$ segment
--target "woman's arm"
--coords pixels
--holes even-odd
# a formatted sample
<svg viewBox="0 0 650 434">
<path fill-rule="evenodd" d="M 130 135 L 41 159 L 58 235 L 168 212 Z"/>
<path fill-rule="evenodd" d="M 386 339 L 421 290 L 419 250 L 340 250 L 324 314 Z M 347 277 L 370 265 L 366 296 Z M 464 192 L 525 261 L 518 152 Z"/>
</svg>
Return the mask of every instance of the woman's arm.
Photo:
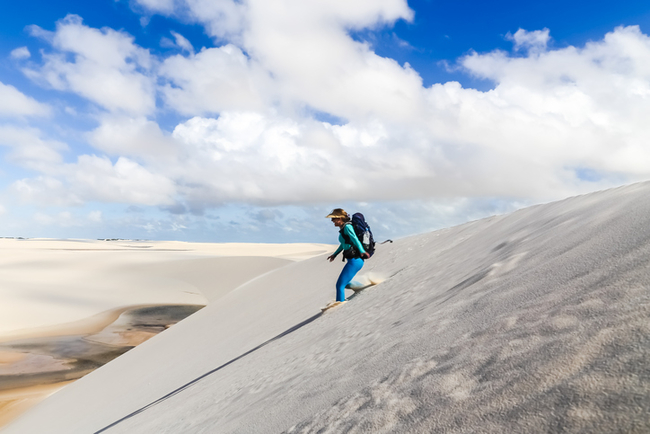
<svg viewBox="0 0 650 434">
<path fill-rule="evenodd" d="M 331 263 L 336 257 L 343 249 L 343 248 L 342 244 L 339 244 L 339 246 L 335 252 L 327 258 Z"/>
</svg>

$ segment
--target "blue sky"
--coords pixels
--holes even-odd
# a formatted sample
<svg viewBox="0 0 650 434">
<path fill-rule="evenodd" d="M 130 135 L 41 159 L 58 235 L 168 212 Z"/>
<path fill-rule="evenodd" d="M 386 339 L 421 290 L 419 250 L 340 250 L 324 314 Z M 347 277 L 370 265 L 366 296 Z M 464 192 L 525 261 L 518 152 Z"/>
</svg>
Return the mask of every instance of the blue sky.
<svg viewBox="0 0 650 434">
<path fill-rule="evenodd" d="M 650 26 L 650 8 L 639 1 L 632 1 L 615 4 L 601 0 L 591 1 L 563 1 L 553 0 L 541 2 L 501 1 L 455 1 L 446 2 L 421 0 L 408 2 L 416 12 L 414 22 L 398 21 L 392 31 L 415 48 L 409 52 L 388 47 L 377 52 L 410 63 L 422 74 L 426 86 L 440 81 L 457 80 L 464 84 L 482 87 L 491 85 L 473 81 L 464 73 L 449 74 L 444 68 L 437 67 L 437 62 L 444 61 L 452 63 L 470 50 L 485 52 L 497 49 L 510 50 L 513 44 L 504 37 L 508 33 L 514 33 L 520 28 L 531 30 L 550 29 L 553 39 L 551 46 L 562 47 L 569 45 L 582 46 L 588 41 L 601 39 L 606 33 L 618 26 L 637 25 L 647 34 Z"/>
<path fill-rule="evenodd" d="M 650 106 L 650 10 L 641 2 L 551 1 L 528 4 L 517 2 L 362 0 L 355 1 L 233 0 L 99 0 L 8 3 L 0 20 L 0 221 L 4 236 L 80 238 L 178 239 L 192 241 L 333 242 L 332 229 L 323 217 L 333 206 L 363 211 L 381 240 L 417 233 L 576 194 L 647 179 L 650 174 L 647 117 Z"/>
</svg>

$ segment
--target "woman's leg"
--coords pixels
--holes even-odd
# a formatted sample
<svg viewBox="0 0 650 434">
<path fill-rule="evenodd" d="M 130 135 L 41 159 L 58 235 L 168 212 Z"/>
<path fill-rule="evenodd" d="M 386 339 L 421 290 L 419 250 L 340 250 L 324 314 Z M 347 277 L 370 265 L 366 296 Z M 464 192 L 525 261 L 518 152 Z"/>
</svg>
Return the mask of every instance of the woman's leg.
<svg viewBox="0 0 650 434">
<path fill-rule="evenodd" d="M 348 283 L 352 280 L 359 270 L 363 267 L 364 263 L 363 259 L 359 258 L 351 258 L 353 259 L 348 259 L 346 264 L 341 272 L 336 284 L 336 301 L 345 301 L 345 288 Z"/>
</svg>

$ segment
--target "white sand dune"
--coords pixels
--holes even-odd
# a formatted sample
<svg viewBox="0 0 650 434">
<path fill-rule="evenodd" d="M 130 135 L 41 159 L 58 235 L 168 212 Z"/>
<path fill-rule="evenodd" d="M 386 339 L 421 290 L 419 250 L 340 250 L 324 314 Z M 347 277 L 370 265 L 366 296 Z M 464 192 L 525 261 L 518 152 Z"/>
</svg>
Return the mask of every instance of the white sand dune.
<svg viewBox="0 0 650 434">
<path fill-rule="evenodd" d="M 0 239 L 0 386 L 0 427 L 66 384 L 120 354 L 127 348 L 141 343 L 157 333 L 164 321 L 168 325 L 178 321 L 177 317 L 215 300 L 249 280 L 289 263 L 329 251 L 333 246 L 314 244 L 222 244 L 115 240 L 110 241 L 33 239 Z M 86 343 L 105 344 L 95 346 Z"/>
<path fill-rule="evenodd" d="M 294 261 L 330 250 L 332 246 L 313 244 L 230 244 L 173 242 L 18 239 L 0 239 L 0 342 L 25 337 L 58 334 L 95 324 L 101 328 L 106 324 L 106 317 L 115 316 L 119 309 L 128 306 L 155 304 L 204 304 L 219 297 L 254 277 Z"/>
<path fill-rule="evenodd" d="M 333 284 L 342 264 L 326 262 L 325 255 L 283 266 L 215 299 L 208 307 L 50 397 L 4 429 L 2 433 L 122 433 L 427 432 L 461 433 L 650 432 L 650 183 L 644 183 L 573 198 L 382 245 L 363 270 L 388 277 L 383 283 L 363 291 L 345 304 L 320 316 L 319 309 L 334 296 Z"/>
</svg>

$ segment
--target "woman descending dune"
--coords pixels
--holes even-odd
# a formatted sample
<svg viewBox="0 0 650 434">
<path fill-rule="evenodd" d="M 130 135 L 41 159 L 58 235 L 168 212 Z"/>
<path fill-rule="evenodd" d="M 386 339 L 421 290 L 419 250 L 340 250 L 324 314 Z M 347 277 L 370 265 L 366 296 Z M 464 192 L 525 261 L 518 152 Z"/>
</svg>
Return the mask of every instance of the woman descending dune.
<svg viewBox="0 0 650 434">
<path fill-rule="evenodd" d="M 340 208 L 336 208 L 327 216 L 339 230 L 339 246 L 335 252 L 327 258 L 331 263 L 339 253 L 343 252 L 343 256 L 347 261 L 336 282 L 336 300 L 326 306 L 323 311 L 339 305 L 345 302 L 345 288 L 352 280 L 356 274 L 360 271 L 364 264 L 364 259 L 368 259 L 370 255 L 366 251 L 357 236 L 350 221 L 351 219 L 347 212 Z"/>
</svg>

